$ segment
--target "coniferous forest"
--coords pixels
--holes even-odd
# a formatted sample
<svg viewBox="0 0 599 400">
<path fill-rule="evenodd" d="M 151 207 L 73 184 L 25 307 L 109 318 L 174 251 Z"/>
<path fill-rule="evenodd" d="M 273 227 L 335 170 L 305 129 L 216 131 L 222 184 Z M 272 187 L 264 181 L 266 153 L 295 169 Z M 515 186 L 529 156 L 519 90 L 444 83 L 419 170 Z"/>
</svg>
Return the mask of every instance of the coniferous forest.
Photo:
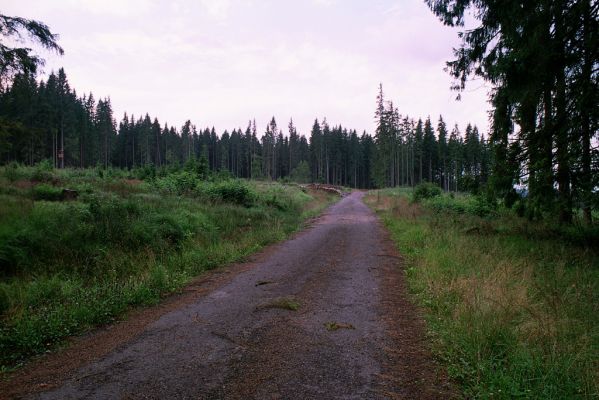
<svg viewBox="0 0 599 400">
<path fill-rule="evenodd" d="M 33 75 L 18 74 L 8 89 L 0 95 L 0 114 L 3 136 L 0 156 L 3 164 L 13 162 L 32 165 L 48 159 L 57 168 L 110 167 L 132 169 L 142 167 L 174 167 L 205 157 L 211 171 L 228 171 L 233 177 L 276 180 L 285 178 L 359 188 L 367 188 L 406 185 L 413 186 L 425 181 L 437 183 L 446 190 L 479 190 L 488 180 L 490 164 L 490 152 L 485 139 L 475 126 L 467 125 L 462 133 L 457 126 L 447 127 L 441 115 L 438 120 L 417 120 L 401 114 L 391 101 L 385 101 L 381 84 L 376 103 L 376 117 L 378 128 L 375 136 L 340 126 L 330 126 L 325 119 L 315 121 L 307 136 L 298 132 L 291 119 L 285 127 L 279 125 L 274 116 L 264 129 L 257 127 L 255 120 L 250 120 L 245 127 L 217 133 L 214 128 L 197 128 L 188 120 L 180 127 L 164 125 L 156 117 L 124 115 L 117 124 L 109 97 L 96 99 L 92 93 L 80 96 L 70 86 L 65 71 L 61 68 L 57 74 L 51 73 L 47 80 L 37 81 Z"/>
</svg>

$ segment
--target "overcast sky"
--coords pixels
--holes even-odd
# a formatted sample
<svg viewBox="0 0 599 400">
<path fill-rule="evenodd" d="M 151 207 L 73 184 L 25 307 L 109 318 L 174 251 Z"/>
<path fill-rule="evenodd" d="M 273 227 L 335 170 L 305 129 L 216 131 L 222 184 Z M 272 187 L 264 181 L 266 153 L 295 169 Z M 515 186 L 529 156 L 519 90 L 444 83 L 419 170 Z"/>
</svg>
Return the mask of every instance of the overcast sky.
<svg viewBox="0 0 599 400">
<path fill-rule="evenodd" d="M 401 114 L 424 118 L 429 115 L 435 122 L 441 113 L 448 124 L 458 123 L 462 131 L 468 121 L 478 125 L 483 132 L 487 132 L 487 88 L 479 81 L 472 82 L 459 102 L 455 101 L 456 93 L 449 90 L 452 80 L 443 69 L 446 61 L 452 58 L 452 48 L 459 44 L 456 30 L 444 27 L 421 0 L 154 0 L 3 0 L 1 13 L 41 20 L 60 36 L 60 43 L 66 52 L 63 57 L 47 54 L 46 73 L 63 65 L 71 84 L 80 94 L 92 91 L 96 98 L 110 96 L 117 121 L 121 119 L 124 111 L 137 116 L 147 113 L 179 128 L 187 118 L 199 127 L 215 126 L 218 132 L 246 126 L 249 119 L 256 118 L 260 133 L 274 114 L 280 127 L 286 127 L 291 116 L 302 134 L 308 135 L 314 119 L 326 117 L 330 124 L 373 132 L 373 117 L 378 84 L 382 81 L 387 100 L 394 100 Z"/>
</svg>

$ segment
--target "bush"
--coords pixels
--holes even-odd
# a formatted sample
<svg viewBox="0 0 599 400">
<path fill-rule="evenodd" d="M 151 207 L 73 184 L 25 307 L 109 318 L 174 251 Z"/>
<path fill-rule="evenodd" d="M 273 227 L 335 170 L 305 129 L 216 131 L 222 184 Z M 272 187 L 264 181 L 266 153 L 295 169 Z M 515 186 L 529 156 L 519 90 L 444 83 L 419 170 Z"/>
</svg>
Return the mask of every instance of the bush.
<svg viewBox="0 0 599 400">
<path fill-rule="evenodd" d="M 558 227 L 556 234 L 561 238 L 575 245 L 592 247 L 599 243 L 599 226 L 595 224 L 591 226 L 577 225 L 566 225 Z"/>
<path fill-rule="evenodd" d="M 440 187 L 435 184 L 428 182 L 424 182 L 415 187 L 413 194 L 413 202 L 419 202 L 422 200 L 437 197 L 441 195 L 442 191 Z"/>
<path fill-rule="evenodd" d="M 219 170 L 218 172 L 213 175 L 215 175 L 214 178 L 216 181 L 225 181 L 233 179 L 233 175 L 227 170 Z"/>
<path fill-rule="evenodd" d="M 167 176 L 155 179 L 155 186 L 162 190 L 170 193 L 179 195 L 188 194 L 192 194 L 196 189 L 200 182 L 197 176 L 194 172 L 186 171 L 181 171 L 168 174 Z"/>
<path fill-rule="evenodd" d="M 495 210 L 494 204 L 491 203 L 481 196 L 475 196 L 469 195 L 453 197 L 449 196 L 438 196 L 428 199 L 425 204 L 432 209 L 438 212 L 444 212 L 449 211 L 457 213 L 475 215 L 481 217 L 485 217 L 492 214 Z"/>
<path fill-rule="evenodd" d="M 515 203 L 513 207 L 516 213 L 519 217 L 523 217 L 525 216 L 527 211 L 525 199 L 520 199 Z"/>
<path fill-rule="evenodd" d="M 8 293 L 4 286 L 0 284 L 0 316 L 1 316 L 7 312 L 10 308 L 11 304 L 10 298 Z"/>
<path fill-rule="evenodd" d="M 20 172 L 21 168 L 16 162 L 12 162 L 6 166 L 4 170 L 4 175 L 7 179 L 10 182 L 14 182 L 22 178 L 22 174 Z"/>
<path fill-rule="evenodd" d="M 283 187 L 277 184 L 256 184 L 234 179 L 219 180 L 217 174 L 209 174 L 205 180 L 199 178 L 198 168 L 171 172 L 166 166 L 156 169 L 156 179 L 150 179 L 154 169 L 147 167 L 148 180 L 141 184 L 123 181 L 141 170 L 123 171 L 107 169 L 52 169 L 49 163 L 41 167 L 19 166 L 17 170 L 22 176 L 16 181 L 29 180 L 36 169 L 47 174 L 48 183 L 35 182 L 31 185 L 4 185 L 14 191 L 0 191 L 0 369 L 12 366 L 31 355 L 42 353 L 64 337 L 87 329 L 93 325 L 107 322 L 131 305 L 151 304 L 159 300 L 162 293 L 175 290 L 201 271 L 238 260 L 296 229 L 303 217 L 300 206 L 311 198 L 296 187 Z M 81 195 L 74 201 L 30 201 L 34 197 L 55 200 L 61 198 L 63 186 L 74 189 Z M 7 182 L 6 176 L 0 176 L 0 181 Z"/>
<path fill-rule="evenodd" d="M 214 200 L 232 203 L 242 205 L 248 207 L 254 203 L 256 196 L 254 192 L 245 184 L 238 180 L 227 180 L 221 182 L 204 184 L 202 188 L 203 193 Z"/>
<path fill-rule="evenodd" d="M 152 165 L 148 165 L 141 167 L 137 168 L 133 171 L 133 175 L 138 179 L 143 180 L 151 180 L 156 178 L 157 174 L 156 168 Z"/>
<path fill-rule="evenodd" d="M 277 195 L 276 193 L 273 193 L 264 197 L 264 203 L 270 207 L 272 207 L 277 209 L 281 211 L 286 211 L 290 209 L 291 208 L 291 204 L 289 200 Z"/>
<path fill-rule="evenodd" d="M 52 186 L 47 184 L 40 184 L 33 187 L 32 191 L 34 200 L 58 201 L 62 200 L 62 189 L 57 187 Z"/>
<path fill-rule="evenodd" d="M 466 212 L 470 214 L 475 215 L 480 217 L 484 217 L 492 214 L 494 210 L 494 205 L 483 197 L 481 196 L 475 196 L 473 200 L 468 203 L 466 207 Z"/>
<path fill-rule="evenodd" d="M 301 183 L 310 183 L 310 167 L 306 161 L 301 161 L 291 172 L 290 176 L 290 180 L 294 182 Z"/>
<path fill-rule="evenodd" d="M 19 272 L 23 272 L 24 268 L 35 268 L 39 266 L 45 269 L 48 264 L 55 264 L 68 257 L 63 257 L 66 253 L 70 254 L 85 238 L 80 225 L 77 211 L 71 204 L 59 203 L 39 202 L 31 209 L 26 218 L 19 218 L 17 213 L 5 220 L 0 226 L 0 274 L 9 276 Z"/>
<path fill-rule="evenodd" d="M 44 160 L 37 164 L 31 177 L 31 180 L 35 182 L 48 182 L 52 181 L 54 177 L 53 172 L 54 168 L 50 160 Z"/>
</svg>

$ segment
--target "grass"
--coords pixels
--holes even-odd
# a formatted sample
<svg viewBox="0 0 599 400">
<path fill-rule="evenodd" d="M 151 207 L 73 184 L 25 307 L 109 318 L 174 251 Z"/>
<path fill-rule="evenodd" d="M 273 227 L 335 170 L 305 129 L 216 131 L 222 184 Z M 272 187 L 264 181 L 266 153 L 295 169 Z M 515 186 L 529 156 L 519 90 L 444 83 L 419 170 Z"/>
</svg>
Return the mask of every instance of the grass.
<svg viewBox="0 0 599 400">
<path fill-rule="evenodd" d="M 330 195 L 305 193 L 299 187 L 263 182 L 250 182 L 228 179 L 201 179 L 185 171 L 174 171 L 144 180 L 136 179 L 135 171 L 110 170 L 54 170 L 44 165 L 36 167 L 8 166 L 0 170 L 0 371 L 14 368 L 33 356 L 50 350 L 67 337 L 112 321 L 133 306 L 156 304 L 164 295 L 180 290 L 193 278 L 204 271 L 238 261 L 268 244 L 284 239 L 299 228 L 307 218 L 314 216 L 335 199 Z M 62 196 L 62 189 L 77 190 L 77 198 L 66 201 Z"/>
<path fill-rule="evenodd" d="M 485 210 L 478 199 L 468 196 L 451 197 L 445 194 L 416 204 L 411 202 L 409 189 L 372 192 L 367 199 L 368 203 L 383 219 L 405 259 L 408 282 L 416 300 L 423 308 L 435 350 L 451 376 L 461 387 L 466 398 L 506 399 L 517 398 L 560 399 L 590 399 L 599 397 L 599 260 L 596 247 L 577 227 L 561 230 L 519 218 L 509 210 L 495 209 Z M 592 236 L 594 230 L 583 231 Z"/>
<path fill-rule="evenodd" d="M 292 311 L 297 311 L 300 307 L 300 303 L 296 300 L 292 298 L 278 298 L 273 300 L 258 307 L 260 309 L 272 309 L 270 308 L 282 309 Z"/>
<path fill-rule="evenodd" d="M 334 322 L 328 322 L 324 324 L 325 328 L 329 331 L 336 331 L 340 329 L 348 329 L 352 330 L 356 328 L 351 324 L 340 323 Z"/>
</svg>

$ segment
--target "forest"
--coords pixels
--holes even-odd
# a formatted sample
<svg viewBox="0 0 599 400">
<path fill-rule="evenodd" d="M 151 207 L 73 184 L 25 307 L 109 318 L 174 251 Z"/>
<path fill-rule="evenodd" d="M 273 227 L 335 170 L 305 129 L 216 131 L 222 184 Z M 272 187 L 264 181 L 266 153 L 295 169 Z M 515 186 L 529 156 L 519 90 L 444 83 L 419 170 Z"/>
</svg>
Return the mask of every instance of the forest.
<svg viewBox="0 0 599 400">
<path fill-rule="evenodd" d="M 490 171 L 490 150 L 484 137 L 475 126 L 467 125 L 463 134 L 456 125 L 449 131 L 441 115 L 434 125 L 430 118 L 416 120 L 400 114 L 391 101 L 385 101 L 381 84 L 376 105 L 376 115 L 380 129 L 375 137 L 340 126 L 330 126 L 325 119 L 315 120 L 308 137 L 298 132 L 291 119 L 286 130 L 278 126 L 274 117 L 261 132 L 253 119 L 245 127 L 219 133 L 213 128 L 199 129 L 188 120 L 179 128 L 162 123 L 148 115 L 136 117 L 125 114 L 117 125 L 113 115 L 110 98 L 95 100 L 93 93 L 79 97 L 69 84 L 65 71 L 61 68 L 57 74 L 51 73 L 47 80 L 38 82 L 32 75 L 17 75 L 9 89 L 0 95 L 0 116 L 4 124 L 0 157 L 4 164 L 15 162 L 30 166 L 47 159 L 57 168 L 72 167 L 85 168 L 98 166 L 131 169 L 142 167 L 180 167 L 190 160 L 198 160 L 204 156 L 211 171 L 227 171 L 237 178 L 277 180 L 287 178 L 297 181 L 308 181 L 359 188 L 367 188 L 406 185 L 413 186 L 423 181 L 436 182 L 447 190 L 468 190 L 477 191 L 485 185 Z"/>
</svg>

